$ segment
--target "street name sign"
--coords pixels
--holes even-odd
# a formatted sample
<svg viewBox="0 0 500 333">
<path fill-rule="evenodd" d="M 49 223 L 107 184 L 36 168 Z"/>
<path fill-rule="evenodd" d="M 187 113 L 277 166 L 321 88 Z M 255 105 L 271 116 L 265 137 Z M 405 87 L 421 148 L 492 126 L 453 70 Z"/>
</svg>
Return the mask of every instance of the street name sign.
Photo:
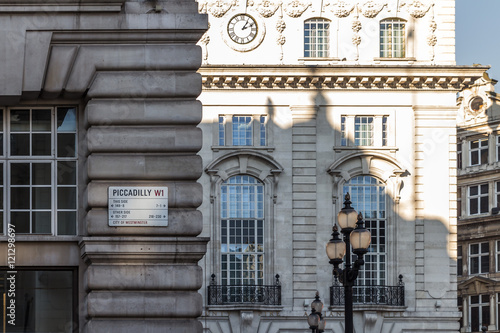
<svg viewBox="0 0 500 333">
<path fill-rule="evenodd" d="M 164 226 L 168 226 L 168 187 L 108 187 L 108 222 L 109 226 Z"/>
</svg>

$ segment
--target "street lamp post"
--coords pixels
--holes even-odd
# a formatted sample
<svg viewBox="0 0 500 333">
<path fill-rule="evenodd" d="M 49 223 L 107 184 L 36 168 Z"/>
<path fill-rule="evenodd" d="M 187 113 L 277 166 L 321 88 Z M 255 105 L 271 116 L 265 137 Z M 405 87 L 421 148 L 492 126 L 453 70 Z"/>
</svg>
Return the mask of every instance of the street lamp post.
<svg viewBox="0 0 500 333">
<path fill-rule="evenodd" d="M 316 292 L 315 300 L 311 303 L 311 313 L 308 317 L 307 320 L 310 327 L 309 327 L 312 331 L 312 333 L 323 333 L 325 328 L 326 323 L 325 319 L 322 315 L 323 304 L 320 299 L 319 296 L 319 292 Z"/>
<path fill-rule="evenodd" d="M 368 250 L 371 240 L 371 234 L 364 226 L 363 218 L 361 213 L 358 214 L 351 206 L 350 196 L 348 192 L 345 197 L 344 206 L 340 211 L 338 215 L 338 223 L 341 228 L 341 232 L 343 235 L 343 240 L 339 239 L 339 234 L 336 224 L 333 228 L 332 238 L 327 244 L 326 251 L 332 265 L 334 266 L 333 273 L 340 281 L 344 285 L 345 307 L 345 333 L 353 333 L 353 286 L 359 272 L 360 267 L 364 264 L 363 256 Z M 352 266 L 351 250 L 352 245 L 352 252 L 358 256 Z M 344 270 L 338 266 L 342 263 L 345 256 L 345 265 Z"/>
</svg>

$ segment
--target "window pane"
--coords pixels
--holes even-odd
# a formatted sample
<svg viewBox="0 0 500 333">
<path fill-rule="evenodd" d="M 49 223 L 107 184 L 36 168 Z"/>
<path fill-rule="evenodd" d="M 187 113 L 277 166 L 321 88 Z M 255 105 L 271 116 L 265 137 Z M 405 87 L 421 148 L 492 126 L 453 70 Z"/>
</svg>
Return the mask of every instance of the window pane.
<svg viewBox="0 0 500 333">
<path fill-rule="evenodd" d="M 29 212 L 11 212 L 11 223 L 15 225 L 15 229 L 16 233 L 20 234 L 25 233 L 29 233 L 30 231 L 30 216 Z"/>
<path fill-rule="evenodd" d="M 32 113 L 32 131 L 35 132 L 51 132 L 51 111 L 52 110 L 49 109 L 45 110 L 33 110 Z"/>
<path fill-rule="evenodd" d="M 25 132 L 30 131 L 30 111 L 28 110 L 11 110 L 10 124 L 10 128 L 12 132 L 18 132 L 23 131 Z"/>
<path fill-rule="evenodd" d="M 43 234 L 50 234 L 51 232 L 51 212 L 33 212 L 32 215 L 33 222 L 33 226 L 32 233 Z"/>
<path fill-rule="evenodd" d="M 76 162 L 72 161 L 62 161 L 57 163 L 57 184 L 60 185 L 75 185 L 76 183 Z"/>
<path fill-rule="evenodd" d="M 32 208 L 35 209 L 51 209 L 51 188 L 49 187 L 37 187 L 32 189 Z"/>
<path fill-rule="evenodd" d="M 58 235 L 76 235 L 76 212 L 72 211 L 60 211 L 57 215 Z"/>
<path fill-rule="evenodd" d="M 30 154 L 30 135 L 28 134 L 12 134 L 10 135 L 11 139 L 11 155 L 14 156 L 29 156 Z"/>
<path fill-rule="evenodd" d="M 34 185 L 50 185 L 51 183 L 51 164 L 47 163 L 33 163 L 32 166 L 32 176 L 33 174 L 32 183 Z"/>
<path fill-rule="evenodd" d="M 76 132 L 76 109 L 73 107 L 61 107 L 57 108 L 57 132 Z"/>
<path fill-rule="evenodd" d="M 29 185 L 30 183 L 30 167 L 29 163 L 12 163 L 11 166 L 11 185 Z"/>
<path fill-rule="evenodd" d="M 51 134 L 32 134 L 32 155 L 35 156 L 50 156 L 51 154 Z"/>
<path fill-rule="evenodd" d="M 30 188 L 26 187 L 14 187 L 12 188 L 11 189 L 11 209 L 29 209 L 30 207 Z"/>
<path fill-rule="evenodd" d="M 60 209 L 76 209 L 76 188 L 74 187 L 58 187 L 57 191 L 58 193 L 57 204 L 57 208 Z"/>
<path fill-rule="evenodd" d="M 77 311 L 74 300 L 76 293 L 76 288 L 73 288 L 73 271 L 46 271 L 24 270 L 18 269 L 16 276 L 16 283 L 15 302 L 17 309 L 15 326 L 9 326 L 7 323 L 8 332 L 35 332 L 46 333 L 75 332 L 79 330 L 75 326 L 78 319 L 73 316 Z M 7 281 L 8 274 L 5 270 L 0 273 L 0 281 Z M 1 308 L 2 313 L 8 313 L 9 309 Z"/>
<path fill-rule="evenodd" d="M 76 134 L 70 133 L 63 133 L 57 135 L 57 156 L 60 157 L 75 157 L 76 155 Z"/>
</svg>

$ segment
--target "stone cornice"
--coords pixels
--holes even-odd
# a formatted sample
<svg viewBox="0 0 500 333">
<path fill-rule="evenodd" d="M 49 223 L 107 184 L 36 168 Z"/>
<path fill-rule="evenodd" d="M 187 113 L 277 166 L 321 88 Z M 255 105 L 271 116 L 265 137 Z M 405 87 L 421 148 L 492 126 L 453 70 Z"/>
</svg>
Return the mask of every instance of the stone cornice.
<svg viewBox="0 0 500 333">
<path fill-rule="evenodd" d="M 453 66 L 400 66 L 393 66 L 204 66 L 198 71 L 202 76 L 203 90 L 224 89 L 369 89 L 410 90 L 459 90 L 469 86 L 483 74 L 489 67 Z"/>
</svg>

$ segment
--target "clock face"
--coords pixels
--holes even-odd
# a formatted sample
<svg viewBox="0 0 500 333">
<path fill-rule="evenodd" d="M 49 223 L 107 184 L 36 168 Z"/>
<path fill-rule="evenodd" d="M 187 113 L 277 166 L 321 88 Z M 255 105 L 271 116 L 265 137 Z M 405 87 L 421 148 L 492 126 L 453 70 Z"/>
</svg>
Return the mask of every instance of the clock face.
<svg viewBox="0 0 500 333">
<path fill-rule="evenodd" d="M 246 14 L 238 14 L 231 18 L 228 23 L 227 31 L 231 40 L 236 43 L 241 44 L 247 44 L 251 42 L 257 37 L 258 31 L 257 23 L 254 18 Z"/>
</svg>

